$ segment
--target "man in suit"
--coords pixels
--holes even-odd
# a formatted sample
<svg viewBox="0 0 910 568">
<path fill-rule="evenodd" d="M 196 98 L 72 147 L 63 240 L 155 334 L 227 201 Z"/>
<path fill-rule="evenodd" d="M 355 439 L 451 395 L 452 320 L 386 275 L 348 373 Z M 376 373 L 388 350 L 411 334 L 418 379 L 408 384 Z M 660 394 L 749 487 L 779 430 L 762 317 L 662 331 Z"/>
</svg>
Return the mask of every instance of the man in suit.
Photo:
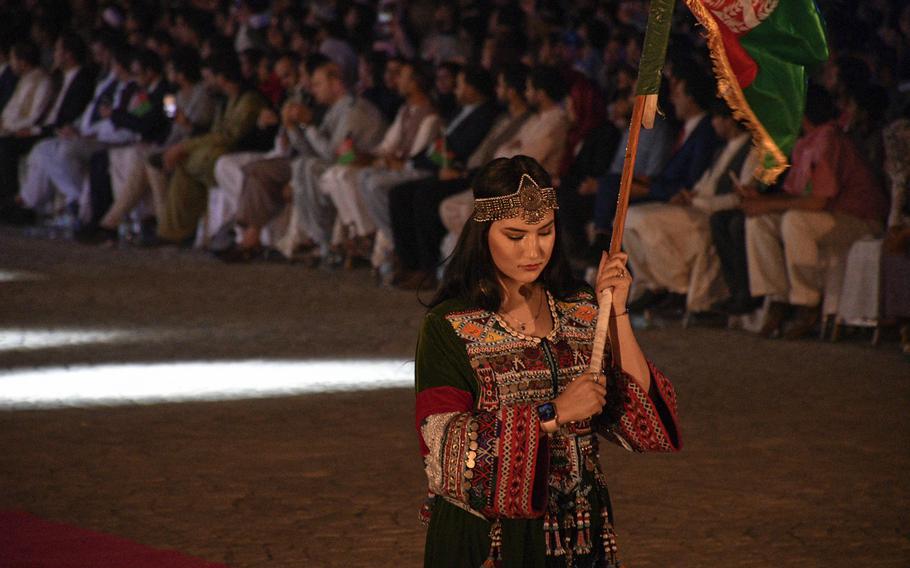
<svg viewBox="0 0 910 568">
<path fill-rule="evenodd" d="M 11 46 L 11 38 L 0 38 L 0 111 L 2 111 L 6 104 L 12 96 L 19 78 L 13 70 L 11 63 L 9 59 Z"/>
<path fill-rule="evenodd" d="M 720 260 L 712 242 L 709 219 L 713 212 L 738 208 L 740 199 L 735 187 L 755 184 L 753 173 L 757 165 L 757 154 L 751 151 L 750 136 L 743 126 L 733 118 L 728 107 L 718 101 L 712 117 L 713 128 L 724 144 L 699 180 L 689 189 L 682 189 L 672 203 L 653 202 L 640 204 L 630 208 L 625 227 L 624 247 L 629 256 L 629 263 L 636 276 L 634 287 L 653 291 L 664 290 L 685 296 L 688 312 L 696 314 L 708 312 L 712 304 L 723 297 Z"/>
<path fill-rule="evenodd" d="M 438 261 L 439 244 L 446 231 L 438 216 L 439 204 L 446 198 L 464 189 L 467 178 L 462 176 L 469 159 L 490 131 L 500 111 L 495 99 L 493 78 L 482 68 L 468 67 L 457 73 L 455 94 L 461 109 L 444 131 L 444 146 L 437 142 L 412 160 L 415 169 L 427 172 L 427 176 L 422 179 L 404 183 L 392 188 L 389 197 L 389 210 L 395 247 L 401 266 L 395 282 L 404 285 L 404 271 L 418 271 L 420 274 L 409 274 L 407 280 L 415 282 L 427 279 Z M 522 80 L 526 74 L 520 73 Z M 426 237 L 419 240 L 418 235 Z"/>
<path fill-rule="evenodd" d="M 674 65 L 670 85 L 670 97 L 676 117 L 682 124 L 667 162 L 654 179 L 633 179 L 631 198 L 633 205 L 647 202 L 682 203 L 687 191 L 691 191 L 711 163 L 718 144 L 718 137 L 711 124 L 711 116 L 707 111 L 716 99 L 714 82 L 709 72 L 692 62 L 685 65 Z M 646 289 L 642 295 L 629 305 L 631 310 L 639 311 L 660 305 L 661 312 L 676 314 L 685 310 L 686 294 L 650 289 Z M 597 200 L 608 199 L 615 203 L 618 195 L 618 186 L 609 188 L 602 186 L 598 192 Z M 601 220 L 596 220 L 596 225 L 608 224 Z M 598 212 L 605 209 L 597 207 Z"/>
<path fill-rule="evenodd" d="M 147 144 L 160 144 L 169 133 L 170 123 L 164 112 L 163 99 L 168 86 L 163 76 L 163 63 L 159 55 L 150 50 L 139 50 L 134 56 L 131 66 L 131 73 L 139 87 L 127 105 L 118 109 L 103 106 L 101 115 L 109 120 L 114 131 L 121 131 L 124 138 L 140 137 L 137 143 L 102 149 L 92 155 L 90 171 L 91 207 L 92 213 L 90 221 L 77 234 L 78 239 L 91 242 L 116 238 L 116 229 L 99 227 L 97 223 L 113 202 L 112 178 L 116 178 L 119 194 L 129 171 L 144 158 L 144 149 Z"/>
<path fill-rule="evenodd" d="M 18 165 L 20 158 L 29 152 L 38 141 L 52 135 L 57 130 L 77 120 L 91 99 L 94 85 L 94 77 L 92 71 L 86 67 L 87 46 L 80 36 L 72 31 L 61 35 L 56 41 L 54 55 L 56 76 L 55 80 L 59 86 L 41 120 L 37 123 L 4 136 L 0 136 L 0 208 L 10 206 L 19 189 Z"/>
<path fill-rule="evenodd" d="M 54 188 L 65 197 L 69 213 L 74 216 L 83 214 L 87 217 L 90 212 L 84 208 L 80 211 L 80 202 L 91 156 L 99 150 L 138 139 L 138 134 L 114 126 L 109 118 L 114 109 L 127 108 L 138 88 L 131 76 L 130 69 L 132 54 L 129 48 L 121 46 L 115 49 L 112 61 L 110 82 L 106 79 L 97 87 L 95 97 L 80 119 L 77 127 L 65 126 L 59 130 L 56 136 L 39 141 L 29 154 L 27 176 L 19 195 L 20 204 L 35 213 L 51 201 Z"/>
</svg>

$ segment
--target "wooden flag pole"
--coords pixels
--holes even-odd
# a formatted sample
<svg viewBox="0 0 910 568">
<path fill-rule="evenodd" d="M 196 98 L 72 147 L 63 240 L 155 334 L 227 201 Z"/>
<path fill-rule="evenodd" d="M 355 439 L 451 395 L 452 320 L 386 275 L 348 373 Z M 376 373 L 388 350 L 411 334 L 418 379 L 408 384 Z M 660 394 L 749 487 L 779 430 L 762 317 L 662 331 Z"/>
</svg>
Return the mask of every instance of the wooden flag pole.
<svg viewBox="0 0 910 568">
<path fill-rule="evenodd" d="M 637 95 L 634 103 L 620 184 L 620 188 L 609 251 L 610 256 L 621 250 L 623 232 L 630 199 L 634 168 L 640 132 L 648 98 L 657 95 Z M 602 369 L 604 351 L 610 332 L 613 293 L 611 289 L 607 289 L 603 294 L 598 293 L 599 312 L 589 368 L 589 372 L 600 373 Z M 617 368 L 621 368 L 620 350 L 611 343 L 613 362 Z M 602 256 L 599 269 L 604 265 L 608 257 L 606 251 Z"/>
</svg>

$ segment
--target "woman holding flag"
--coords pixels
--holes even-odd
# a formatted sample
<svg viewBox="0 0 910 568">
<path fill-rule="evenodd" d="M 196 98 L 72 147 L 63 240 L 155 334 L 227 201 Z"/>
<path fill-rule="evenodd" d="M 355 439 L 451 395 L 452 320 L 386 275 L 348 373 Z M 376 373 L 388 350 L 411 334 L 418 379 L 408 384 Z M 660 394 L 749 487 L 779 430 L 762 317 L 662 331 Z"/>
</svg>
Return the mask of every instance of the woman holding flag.
<svg viewBox="0 0 910 568">
<path fill-rule="evenodd" d="M 675 451 L 680 448 L 674 391 L 670 381 L 642 356 L 624 308 L 631 280 L 622 252 L 603 259 L 597 278 L 596 292 L 572 279 L 557 239 L 556 195 L 546 171 L 530 157 L 518 156 L 493 160 L 478 173 L 474 183 L 475 208 L 449 264 L 441 288 L 423 324 L 416 353 L 417 423 L 431 495 L 424 510 L 428 526 L 425 566 L 586 566 L 619 567 L 611 504 L 599 458 L 598 435 L 633 451 Z M 612 301 L 612 351 L 623 364 L 617 365 L 609 352 L 594 354 L 598 299 Z"/>
</svg>

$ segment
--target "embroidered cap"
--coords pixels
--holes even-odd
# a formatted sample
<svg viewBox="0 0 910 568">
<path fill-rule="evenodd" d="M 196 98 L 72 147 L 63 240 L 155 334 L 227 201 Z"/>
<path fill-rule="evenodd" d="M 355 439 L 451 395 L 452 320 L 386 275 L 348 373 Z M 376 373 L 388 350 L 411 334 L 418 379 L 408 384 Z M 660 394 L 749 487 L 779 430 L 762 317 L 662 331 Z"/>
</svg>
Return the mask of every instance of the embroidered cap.
<svg viewBox="0 0 910 568">
<path fill-rule="evenodd" d="M 477 222 L 492 221 L 520 217 L 528 224 L 540 223 L 547 211 L 559 209 L 554 187 L 547 187 L 541 188 L 529 174 L 523 174 L 516 192 L 505 196 L 475 199 L 472 217 Z"/>
</svg>

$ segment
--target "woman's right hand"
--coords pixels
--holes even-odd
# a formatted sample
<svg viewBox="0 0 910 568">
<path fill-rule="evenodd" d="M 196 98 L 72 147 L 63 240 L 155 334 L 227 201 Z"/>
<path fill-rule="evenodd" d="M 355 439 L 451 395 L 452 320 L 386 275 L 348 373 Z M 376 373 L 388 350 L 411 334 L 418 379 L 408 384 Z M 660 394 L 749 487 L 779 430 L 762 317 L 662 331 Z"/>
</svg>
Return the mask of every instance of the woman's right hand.
<svg viewBox="0 0 910 568">
<path fill-rule="evenodd" d="M 606 402 L 605 376 L 592 373 L 586 373 L 581 375 L 568 385 L 564 391 L 554 400 L 558 416 L 559 423 L 563 424 L 587 419 L 601 412 Z"/>
</svg>

